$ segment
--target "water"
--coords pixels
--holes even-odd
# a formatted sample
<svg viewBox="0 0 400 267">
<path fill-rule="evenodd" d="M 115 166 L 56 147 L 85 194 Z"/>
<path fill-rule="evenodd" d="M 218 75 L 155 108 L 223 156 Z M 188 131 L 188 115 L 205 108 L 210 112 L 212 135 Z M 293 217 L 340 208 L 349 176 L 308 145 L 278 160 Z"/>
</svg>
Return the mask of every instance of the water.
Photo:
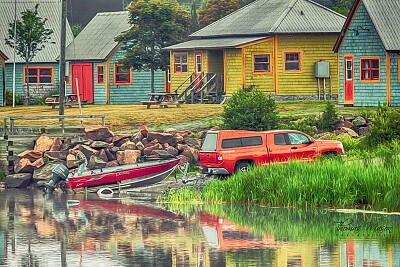
<svg viewBox="0 0 400 267">
<path fill-rule="evenodd" d="M 248 266 L 299 266 L 306 267 L 321 266 L 400 267 L 400 216 L 380 214 L 363 214 L 345 213 L 314 209 L 310 210 L 220 205 L 176 205 L 162 206 L 150 203 L 138 203 L 126 196 L 116 199 L 99 199 L 96 194 L 82 195 L 66 195 L 56 194 L 51 197 L 45 197 L 38 191 L 14 190 L 0 191 L 0 266 L 96 266 Z"/>
</svg>

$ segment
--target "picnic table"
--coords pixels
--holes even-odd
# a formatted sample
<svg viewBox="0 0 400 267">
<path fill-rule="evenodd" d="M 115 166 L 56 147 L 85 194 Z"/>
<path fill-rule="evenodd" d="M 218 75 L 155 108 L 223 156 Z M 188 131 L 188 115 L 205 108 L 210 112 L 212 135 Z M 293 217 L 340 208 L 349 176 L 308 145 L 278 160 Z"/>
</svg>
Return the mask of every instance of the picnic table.
<svg viewBox="0 0 400 267">
<path fill-rule="evenodd" d="M 78 94 L 66 94 L 64 98 L 64 104 L 66 107 L 70 107 L 74 105 L 78 105 Z M 60 104 L 60 95 L 56 94 L 58 95 L 52 95 L 52 96 L 45 99 L 45 104 L 49 106 L 52 106 L 52 110 L 53 109 Z M 81 105 L 86 104 L 87 101 L 85 100 L 81 100 Z"/>
<path fill-rule="evenodd" d="M 158 105 L 160 109 L 161 108 L 165 108 L 171 105 L 175 105 L 175 106 L 179 107 L 186 101 L 182 100 L 178 100 L 178 98 L 179 94 L 175 93 L 161 92 L 157 92 L 159 93 L 149 93 L 150 97 L 149 101 L 141 101 L 142 104 L 147 106 L 147 110 L 148 109 L 153 105 Z"/>
</svg>

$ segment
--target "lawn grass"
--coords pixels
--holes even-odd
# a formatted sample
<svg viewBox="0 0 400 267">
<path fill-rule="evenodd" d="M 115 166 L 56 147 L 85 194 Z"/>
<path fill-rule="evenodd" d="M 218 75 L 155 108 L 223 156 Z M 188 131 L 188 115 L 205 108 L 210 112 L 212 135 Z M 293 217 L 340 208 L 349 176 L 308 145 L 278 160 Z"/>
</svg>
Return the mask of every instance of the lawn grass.
<svg viewBox="0 0 400 267">
<path fill-rule="evenodd" d="M 143 124 L 153 127 L 168 127 L 172 125 L 196 121 L 202 121 L 206 124 L 214 118 L 220 116 L 223 111 L 223 106 L 218 104 L 185 104 L 180 108 L 172 107 L 161 109 L 154 107 L 146 110 L 146 106 L 138 104 L 130 105 L 85 105 L 82 111 L 84 115 L 93 115 L 106 114 L 106 124 L 110 129 L 115 131 L 122 130 L 131 130 Z M 326 101 L 289 101 L 285 102 L 277 102 L 277 108 L 281 118 L 300 118 L 306 115 L 317 115 L 324 111 L 326 105 Z M 23 116 L 28 115 L 32 116 L 43 115 L 59 115 L 59 108 L 53 109 L 48 106 L 18 106 L 14 108 L 10 107 L 0 107 L 0 117 L 9 116 Z M 60 125 L 57 120 L 35 121 L 29 120 L 17 120 L 15 126 Z M 338 107 L 338 114 L 357 114 L 361 108 L 350 108 Z M 65 109 L 64 115 L 80 115 L 79 108 L 73 107 Z M 65 124 L 79 124 L 81 120 L 67 120 Z M 92 120 L 87 124 L 99 123 Z M 1 120 L 0 125 L 4 124 Z"/>
</svg>

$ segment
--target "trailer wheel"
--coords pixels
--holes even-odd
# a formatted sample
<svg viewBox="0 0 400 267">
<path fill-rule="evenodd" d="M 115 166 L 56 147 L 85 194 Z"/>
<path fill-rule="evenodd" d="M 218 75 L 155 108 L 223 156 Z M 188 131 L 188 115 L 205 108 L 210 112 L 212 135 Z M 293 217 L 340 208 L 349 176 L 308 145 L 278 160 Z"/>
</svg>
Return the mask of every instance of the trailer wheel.
<svg viewBox="0 0 400 267">
<path fill-rule="evenodd" d="M 235 166 L 235 173 L 238 172 L 244 172 L 248 171 L 249 167 L 250 167 L 250 163 L 247 161 L 238 161 Z"/>
</svg>

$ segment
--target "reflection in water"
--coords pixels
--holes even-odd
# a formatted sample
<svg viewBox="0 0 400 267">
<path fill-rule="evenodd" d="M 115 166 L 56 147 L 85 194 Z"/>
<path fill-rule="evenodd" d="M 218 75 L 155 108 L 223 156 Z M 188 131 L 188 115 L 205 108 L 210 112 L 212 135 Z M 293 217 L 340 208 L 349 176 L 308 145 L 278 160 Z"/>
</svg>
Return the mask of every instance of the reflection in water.
<svg viewBox="0 0 400 267">
<path fill-rule="evenodd" d="M 12 190 L 0 191 L 0 266 L 145 266 L 300 266 L 304 267 L 321 266 L 383 266 L 400 266 L 399 216 L 345 214 L 318 210 L 300 210 L 229 206 L 192 206 L 170 207 L 172 212 L 155 205 L 139 204 L 128 198 L 114 199 L 100 199 L 94 194 L 85 199 L 83 195 L 65 195 L 43 196 L 40 192 Z"/>
</svg>

